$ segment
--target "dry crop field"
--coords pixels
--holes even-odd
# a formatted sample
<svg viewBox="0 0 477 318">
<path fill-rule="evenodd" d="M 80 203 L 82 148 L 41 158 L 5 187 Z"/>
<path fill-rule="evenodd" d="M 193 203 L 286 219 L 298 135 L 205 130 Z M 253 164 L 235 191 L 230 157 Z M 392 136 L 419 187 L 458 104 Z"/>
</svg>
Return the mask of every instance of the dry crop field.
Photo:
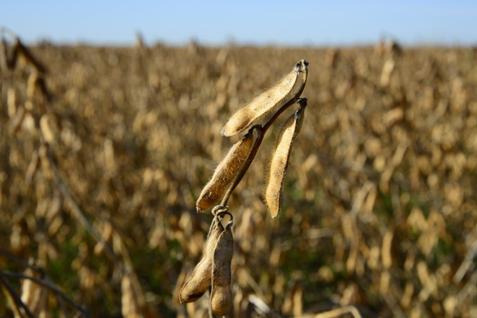
<svg viewBox="0 0 477 318">
<path fill-rule="evenodd" d="M 296 140 L 284 186 L 282 209 L 274 220 L 269 216 L 263 197 L 276 129 L 271 130 L 243 182 L 230 200 L 230 209 L 234 216 L 233 299 L 235 317 L 312 317 L 335 308 L 355 309 L 364 317 L 475 317 L 477 313 L 477 195 L 477 50 L 469 48 L 395 48 L 387 46 L 333 49 L 262 47 L 207 48 L 193 43 L 186 47 L 144 46 L 121 48 L 79 46 L 57 46 L 45 43 L 28 49 L 45 70 L 26 56 L 19 56 L 15 67 L 0 66 L 0 154 L 0 317 L 68 317 L 88 315 L 95 317 L 207 317 L 207 296 L 185 306 L 177 302 L 177 288 L 200 258 L 211 215 L 195 212 L 196 198 L 232 142 L 219 134 L 230 115 L 287 73 L 297 60 L 304 58 L 310 62 L 308 81 L 303 94 L 309 100 L 302 130 Z"/>
</svg>

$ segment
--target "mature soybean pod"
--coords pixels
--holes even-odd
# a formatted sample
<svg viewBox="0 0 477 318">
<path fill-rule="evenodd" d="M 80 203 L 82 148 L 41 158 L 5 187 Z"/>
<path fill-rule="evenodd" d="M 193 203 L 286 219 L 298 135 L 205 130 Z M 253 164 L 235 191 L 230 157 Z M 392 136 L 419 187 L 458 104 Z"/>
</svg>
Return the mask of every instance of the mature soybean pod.
<svg viewBox="0 0 477 318">
<path fill-rule="evenodd" d="M 225 229 L 219 238 L 214 252 L 212 278 L 211 305 L 212 313 L 215 315 L 222 316 L 227 315 L 231 312 L 233 299 L 232 300 L 231 283 L 231 262 L 233 254 L 233 239 L 231 222 L 225 226 Z"/>
<path fill-rule="evenodd" d="M 248 131 L 252 127 L 257 124 L 262 124 L 272 117 L 276 112 L 288 102 L 300 96 L 306 83 L 308 72 L 308 62 L 305 60 L 300 60 L 295 65 L 292 71 L 289 73 L 275 85 L 256 97 L 248 104 L 236 112 L 225 125 L 222 130 L 223 135 L 229 137 Z"/>
<path fill-rule="evenodd" d="M 253 132 L 250 132 L 239 141 L 235 143 L 221 162 L 217 167 L 212 177 L 203 189 L 196 203 L 196 207 L 199 212 L 209 209 L 217 203 L 224 195 L 250 153 L 253 143 L 254 138 L 253 136 Z"/>
<path fill-rule="evenodd" d="M 180 290 L 179 297 L 180 304 L 181 303 L 193 302 L 199 298 L 208 290 L 211 285 L 211 278 L 213 265 L 214 251 L 220 236 L 224 229 L 221 223 L 215 218 L 212 222 L 208 237 L 203 252 L 203 256 L 190 275 L 185 281 Z"/>
<path fill-rule="evenodd" d="M 291 116 L 287 120 L 281 130 L 278 140 L 275 152 L 273 154 L 270 166 L 269 178 L 265 192 L 265 200 L 272 217 L 276 217 L 280 208 L 280 197 L 292 147 L 294 140 L 300 129 L 303 121 L 306 103 L 306 99 L 300 99 L 301 104 L 300 108 Z"/>
</svg>

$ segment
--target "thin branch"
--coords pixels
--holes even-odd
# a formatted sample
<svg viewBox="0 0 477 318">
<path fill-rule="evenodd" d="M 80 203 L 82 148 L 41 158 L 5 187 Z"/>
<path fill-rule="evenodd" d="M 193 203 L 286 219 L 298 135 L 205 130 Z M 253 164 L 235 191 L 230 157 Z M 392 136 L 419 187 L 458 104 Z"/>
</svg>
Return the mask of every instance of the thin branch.
<svg viewBox="0 0 477 318">
<path fill-rule="evenodd" d="M 6 271 L 0 271 L 0 278 L 2 277 L 1 275 L 8 277 L 19 279 L 27 279 L 33 281 L 33 282 L 50 290 L 67 303 L 81 313 L 85 318 L 90 316 L 86 309 L 81 306 L 77 304 L 72 300 L 60 289 L 55 285 L 47 281 L 31 276 L 25 274 Z"/>
<path fill-rule="evenodd" d="M 473 261 L 474 259 L 477 255 L 477 240 L 475 240 L 471 245 L 463 261 L 456 272 L 453 278 L 454 282 L 456 283 L 460 283 L 466 274 L 472 267 L 474 263 Z M 476 226 L 472 232 L 477 233 L 477 226 Z"/>
<path fill-rule="evenodd" d="M 24 302 L 23 302 L 14 289 L 9 283 L 2 275 L 3 273 L 0 272 L 0 284 L 2 284 L 14 302 L 17 309 L 22 317 L 24 313 L 28 318 L 34 318 L 34 316 Z"/>
<path fill-rule="evenodd" d="M 457 299 L 459 303 L 463 303 L 467 298 L 473 295 L 475 296 L 476 287 L 477 283 L 477 273 L 474 272 L 469 278 L 467 282 L 465 284 L 457 294 Z"/>
<path fill-rule="evenodd" d="M 28 268 L 42 275 L 44 274 L 44 269 L 36 265 L 32 262 L 26 261 L 23 259 L 18 257 L 10 252 L 0 248 L 0 255 L 16 263 L 21 265 L 23 267 Z"/>
</svg>

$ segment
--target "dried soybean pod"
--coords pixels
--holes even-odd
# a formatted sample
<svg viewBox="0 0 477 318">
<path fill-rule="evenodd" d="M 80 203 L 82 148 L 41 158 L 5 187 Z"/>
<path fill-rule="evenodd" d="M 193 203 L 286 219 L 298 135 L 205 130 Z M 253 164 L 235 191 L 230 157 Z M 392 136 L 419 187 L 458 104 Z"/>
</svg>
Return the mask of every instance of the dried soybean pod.
<svg viewBox="0 0 477 318">
<path fill-rule="evenodd" d="M 208 237 L 203 252 L 203 256 L 181 288 L 179 294 L 179 299 L 180 303 L 192 302 L 200 298 L 209 288 L 211 283 L 212 263 L 213 265 L 214 250 L 220 235 L 223 231 L 223 226 L 215 217 L 212 222 Z"/>
<path fill-rule="evenodd" d="M 233 299 L 231 289 L 231 262 L 233 254 L 233 246 L 232 223 L 231 221 L 230 223 L 226 225 L 224 230 L 219 238 L 215 249 L 213 261 L 212 282 L 212 289 L 210 298 L 212 313 L 219 316 L 227 315 L 231 312 Z"/>
<path fill-rule="evenodd" d="M 225 125 L 222 130 L 222 135 L 229 137 L 242 133 L 248 130 L 254 125 L 264 123 L 269 119 L 282 107 L 288 102 L 300 96 L 306 83 L 309 63 L 305 60 L 300 60 L 295 65 L 292 71 L 288 74 L 274 86 L 257 96 L 248 104 L 236 112 Z"/>
<path fill-rule="evenodd" d="M 250 153 L 254 139 L 253 131 L 247 134 L 239 141 L 232 146 L 228 153 L 215 170 L 212 177 L 203 189 L 196 203 L 196 207 L 199 212 L 208 209 L 218 202 L 224 195 Z"/>
<path fill-rule="evenodd" d="M 300 108 L 286 121 L 280 133 L 275 151 L 272 157 L 270 167 L 269 178 L 265 193 L 265 199 L 269 210 L 273 218 L 277 216 L 280 208 L 280 197 L 286 171 L 291 151 L 292 145 L 296 136 L 300 129 L 303 121 L 306 104 L 306 99 L 304 98 L 298 100 Z"/>
</svg>

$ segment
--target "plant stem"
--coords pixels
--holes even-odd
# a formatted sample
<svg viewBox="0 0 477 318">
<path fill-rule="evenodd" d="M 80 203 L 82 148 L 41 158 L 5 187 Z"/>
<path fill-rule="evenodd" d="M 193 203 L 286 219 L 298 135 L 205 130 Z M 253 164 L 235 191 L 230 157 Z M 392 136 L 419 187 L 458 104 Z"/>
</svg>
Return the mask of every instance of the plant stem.
<svg viewBox="0 0 477 318">
<path fill-rule="evenodd" d="M 59 297 L 65 301 L 79 312 L 85 317 L 89 317 L 90 316 L 86 309 L 81 306 L 77 304 L 66 295 L 63 291 L 53 284 L 45 280 L 41 279 L 28 275 L 6 271 L 0 271 L 0 275 L 13 278 L 20 279 L 27 279 L 33 281 L 33 282 L 50 290 L 54 293 Z"/>
<path fill-rule="evenodd" d="M 6 291 L 10 296 L 12 300 L 15 304 L 16 308 L 21 316 L 21 317 L 26 316 L 29 318 L 34 318 L 33 314 L 32 313 L 26 304 L 22 301 L 20 296 L 16 293 L 14 289 L 4 277 L 0 273 L 0 284 L 4 286 Z"/>
</svg>

